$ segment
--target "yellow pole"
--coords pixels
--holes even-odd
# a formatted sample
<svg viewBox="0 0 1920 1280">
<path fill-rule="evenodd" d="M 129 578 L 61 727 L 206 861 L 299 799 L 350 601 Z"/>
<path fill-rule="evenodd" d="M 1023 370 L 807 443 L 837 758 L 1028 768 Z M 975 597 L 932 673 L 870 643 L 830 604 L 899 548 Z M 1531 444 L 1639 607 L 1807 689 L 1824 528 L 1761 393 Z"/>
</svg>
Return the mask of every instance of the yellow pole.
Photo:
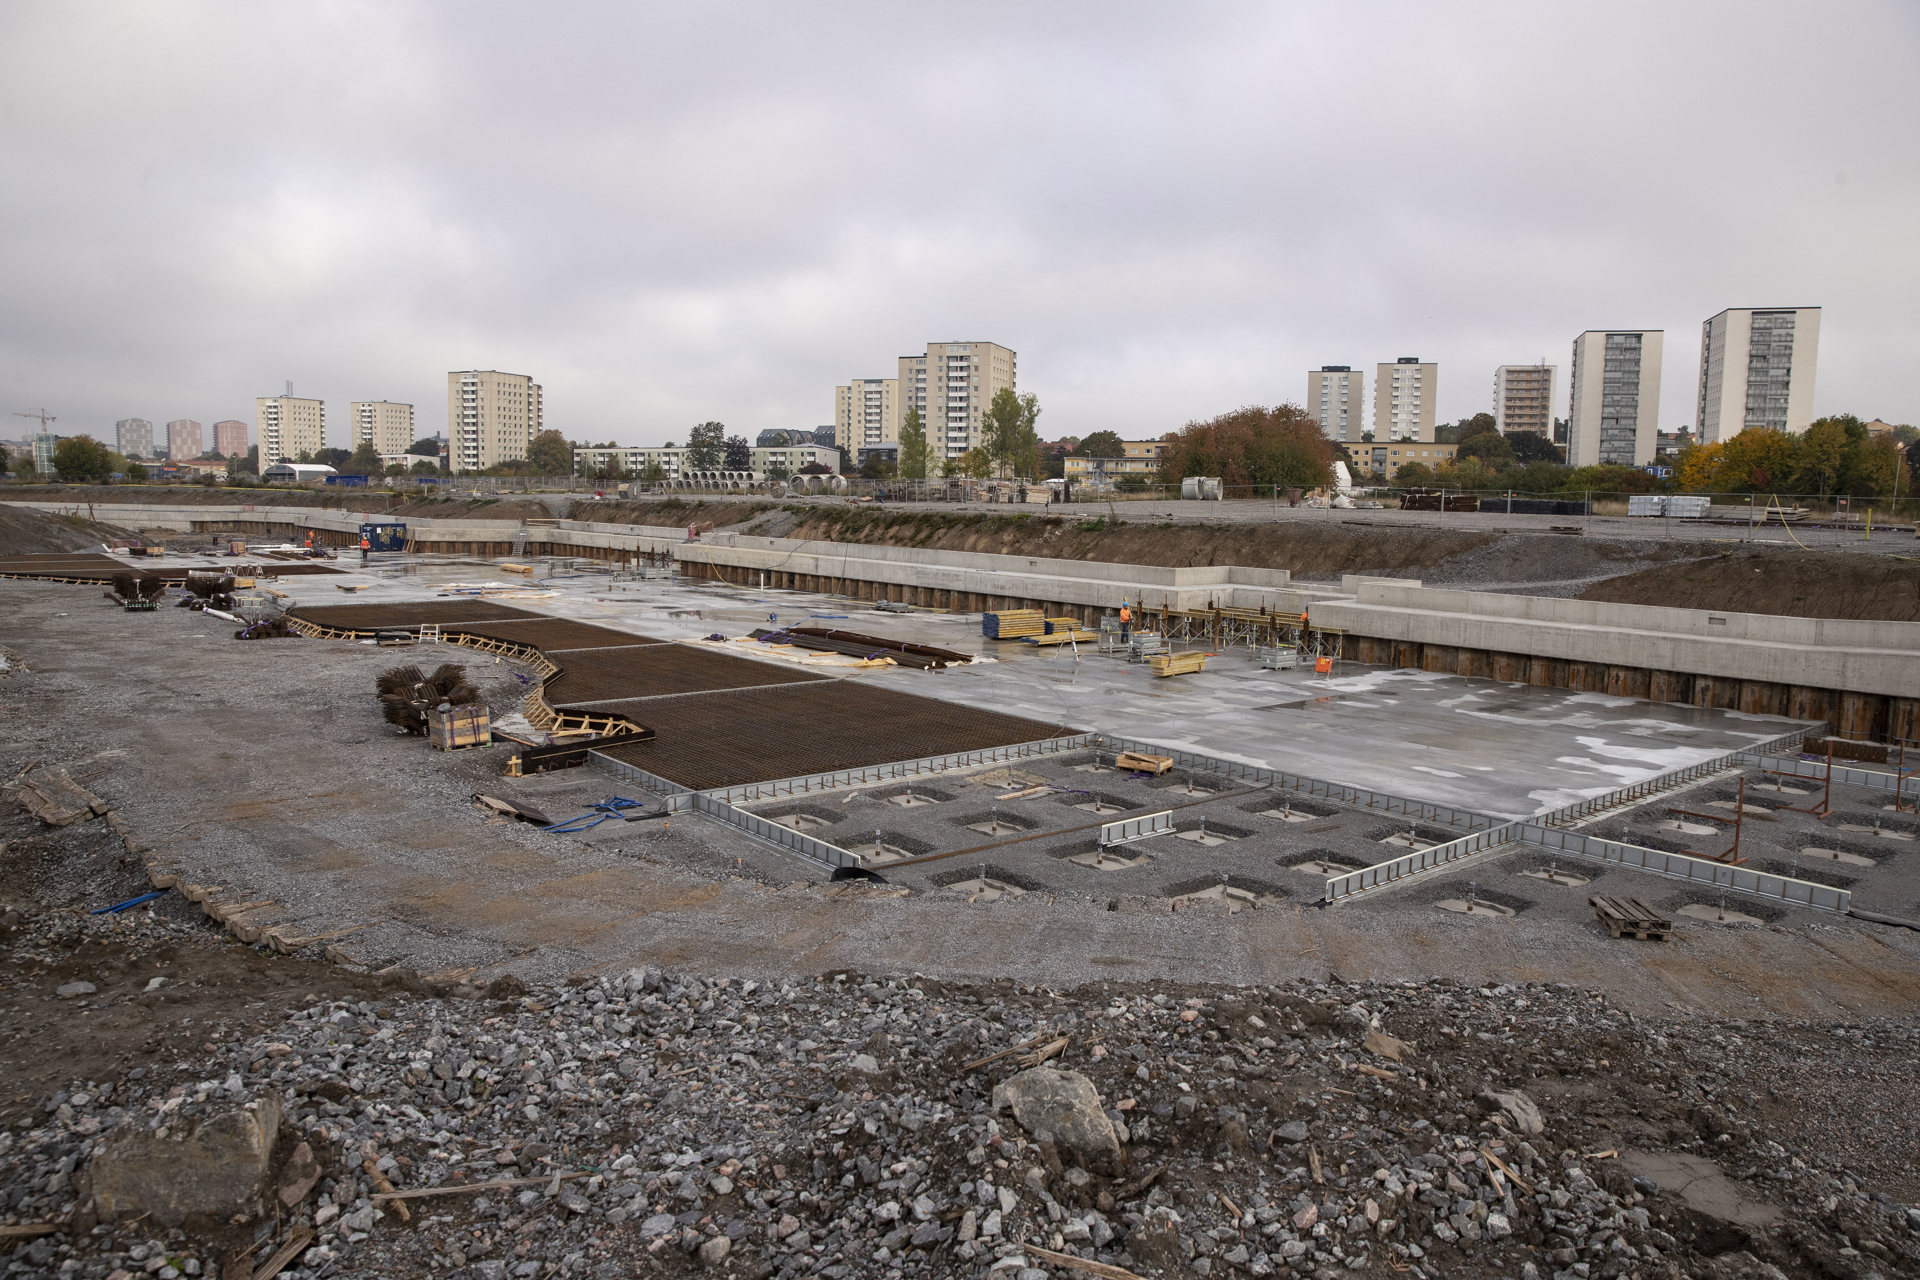
<svg viewBox="0 0 1920 1280">
<path fill-rule="evenodd" d="M 1867 515 L 1865 530 L 1865 540 L 1870 540 L 1871 534 L 1871 523 L 1873 510 L 1870 505 Z"/>
</svg>

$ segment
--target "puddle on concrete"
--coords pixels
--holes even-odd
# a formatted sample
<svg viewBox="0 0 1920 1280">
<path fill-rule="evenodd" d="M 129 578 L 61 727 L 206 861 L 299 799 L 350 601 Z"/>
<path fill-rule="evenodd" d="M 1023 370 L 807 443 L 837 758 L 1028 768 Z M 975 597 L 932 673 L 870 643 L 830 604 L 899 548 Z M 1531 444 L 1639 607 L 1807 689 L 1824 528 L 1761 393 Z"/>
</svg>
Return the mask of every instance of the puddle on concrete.
<svg viewBox="0 0 1920 1280">
<path fill-rule="evenodd" d="M 1840 830 L 1862 834 L 1868 834 L 1885 839 L 1904 841 L 1911 841 L 1915 838 L 1912 835 L 1883 828 L 1877 825 L 1842 823 L 1838 825 Z"/>
<path fill-rule="evenodd" d="M 1517 914 L 1514 909 L 1501 904 L 1477 900 L 1455 899 L 1444 899 L 1434 903 L 1439 909 L 1458 914 L 1496 918 L 1511 918 Z"/>
<path fill-rule="evenodd" d="M 1845 851 L 1817 846 L 1802 847 L 1800 852 L 1803 857 L 1862 867 L 1872 867 L 1878 864 L 1876 859 Z"/>
<path fill-rule="evenodd" d="M 1102 801 L 1089 801 L 1076 804 L 1071 807 L 1076 809 L 1096 814 L 1109 814 L 1123 812 L 1120 806 L 1108 804 Z"/>
<path fill-rule="evenodd" d="M 887 803 L 900 807 L 910 808 L 937 804 L 941 802 L 925 795 L 918 795 L 909 791 L 901 794 L 887 798 Z"/>
<path fill-rule="evenodd" d="M 1288 869 L 1319 877 L 1344 875 L 1359 868 L 1335 862 L 1323 860 L 1310 860 L 1291 865 Z"/>
<path fill-rule="evenodd" d="M 882 842 L 849 846 L 847 851 L 862 857 L 866 866 L 879 866 L 907 859 L 916 856 L 908 850 Z"/>
<path fill-rule="evenodd" d="M 1744 914 L 1734 910 L 1706 904 L 1687 904 L 1677 910 L 1676 915 L 1717 924 L 1738 925 L 1761 925 L 1765 922 L 1756 917 Z"/>
<path fill-rule="evenodd" d="M 1380 843 L 1404 847 L 1414 850 L 1423 850 L 1435 847 L 1439 842 L 1419 836 L 1412 831 L 1396 833 L 1383 839 Z"/>
<path fill-rule="evenodd" d="M 1153 859 L 1145 852 L 1123 852 L 1112 849 L 1095 849 L 1071 856 L 1065 860 L 1070 863 L 1103 871 L 1115 871 L 1147 864 Z"/>
<path fill-rule="evenodd" d="M 1208 831 L 1202 828 L 1193 830 L 1175 832 L 1176 838 L 1199 844 L 1205 847 L 1213 847 L 1233 841 L 1238 838 Z"/>
<path fill-rule="evenodd" d="M 1281 896 L 1269 893 L 1261 893 L 1225 884 L 1175 896 L 1170 901 L 1177 902 L 1221 901 L 1227 903 L 1231 914 L 1237 914 L 1242 911 L 1262 907 L 1280 905 L 1284 900 Z"/>
<path fill-rule="evenodd" d="M 1708 824 L 1691 823 L 1676 819 L 1667 819 L 1653 824 L 1658 828 L 1693 835 L 1713 835 L 1719 833 L 1719 829 Z"/>
<path fill-rule="evenodd" d="M 1563 887 L 1578 887 L 1590 884 L 1590 878 L 1555 868 L 1550 867 L 1525 870 L 1519 873 L 1523 876 Z"/>
<path fill-rule="evenodd" d="M 796 813 L 771 818 L 770 821 L 797 831 L 803 832 L 830 825 L 828 820 L 810 814 Z"/>
<path fill-rule="evenodd" d="M 1024 897 L 1028 891 L 1018 886 L 989 877 L 982 876 L 947 885 L 943 888 L 968 894 L 968 901 L 989 902 Z"/>
</svg>

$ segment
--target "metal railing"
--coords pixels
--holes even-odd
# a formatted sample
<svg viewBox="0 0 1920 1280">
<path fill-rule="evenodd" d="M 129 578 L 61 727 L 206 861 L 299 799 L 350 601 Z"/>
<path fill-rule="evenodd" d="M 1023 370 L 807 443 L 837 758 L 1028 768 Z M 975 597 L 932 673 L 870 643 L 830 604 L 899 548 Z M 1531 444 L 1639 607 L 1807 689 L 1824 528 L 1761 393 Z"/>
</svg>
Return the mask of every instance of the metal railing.
<svg viewBox="0 0 1920 1280">
<path fill-rule="evenodd" d="M 1386 887 L 1408 878 L 1515 843 L 1520 837 L 1521 823 L 1508 823 L 1473 833 L 1463 838 L 1412 852 L 1386 862 L 1326 879 L 1324 900 L 1330 904 L 1346 900 L 1367 891 Z"/>
<path fill-rule="evenodd" d="M 856 786 L 862 786 L 1038 756 L 1064 753 L 1095 745 L 1096 735 L 1082 734 L 959 753 L 824 772 L 810 775 L 710 789 L 702 793 L 730 804 L 742 804 Z"/>
<path fill-rule="evenodd" d="M 690 793 L 694 811 L 737 828 L 749 835 L 777 846 L 806 860 L 830 869 L 863 867 L 866 861 L 858 855 L 735 806 L 709 793 Z"/>
<path fill-rule="evenodd" d="M 1846 890 L 1705 859 L 1675 854 L 1544 826 L 1524 824 L 1520 839 L 1529 845 L 1548 851 L 1700 885 L 1844 915 L 1851 907 L 1851 893 Z"/>
<path fill-rule="evenodd" d="M 1174 831 L 1173 810 L 1165 811 L 1125 819 L 1101 825 L 1098 842 L 1102 848 L 1161 835 L 1170 834 Z"/>
</svg>

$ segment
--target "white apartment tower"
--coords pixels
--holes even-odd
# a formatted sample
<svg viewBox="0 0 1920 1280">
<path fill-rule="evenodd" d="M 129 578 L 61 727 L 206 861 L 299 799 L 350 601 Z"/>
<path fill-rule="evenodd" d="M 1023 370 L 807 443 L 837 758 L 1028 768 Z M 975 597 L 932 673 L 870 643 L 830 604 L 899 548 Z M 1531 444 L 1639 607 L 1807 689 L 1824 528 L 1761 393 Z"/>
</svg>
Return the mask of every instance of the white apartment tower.
<svg viewBox="0 0 1920 1280">
<path fill-rule="evenodd" d="M 1309 382 L 1306 409 L 1314 416 L 1326 438 L 1334 441 L 1359 440 L 1363 432 L 1364 410 L 1364 374 L 1346 366 L 1327 365 L 1308 373 Z"/>
<path fill-rule="evenodd" d="M 1811 424 L 1821 310 L 1817 307 L 1759 309 L 1728 309 L 1703 323 L 1698 398 L 1698 438 L 1704 443 L 1723 441 L 1750 427 L 1767 428 L 1797 433 Z"/>
<path fill-rule="evenodd" d="M 311 455 L 325 446 L 325 405 L 321 400 L 300 398 L 289 395 L 256 398 L 256 425 L 259 444 L 259 464 L 262 470 L 278 462 L 296 460 L 303 454 Z"/>
<path fill-rule="evenodd" d="M 928 438 L 930 459 L 953 459 L 984 443 L 983 418 L 994 396 L 1001 388 L 1014 389 L 1017 384 L 1017 355 L 1013 350 L 990 342 L 928 343 L 925 360 L 928 382 L 925 407 L 921 407 Z"/>
<path fill-rule="evenodd" d="M 534 436 L 542 429 L 542 388 L 528 376 L 489 370 L 452 371 L 448 375 L 448 468 L 455 473 L 484 470 L 501 463 L 525 459 Z"/>
<path fill-rule="evenodd" d="M 897 445 L 902 412 L 900 405 L 899 384 L 895 379 L 852 379 L 849 384 L 836 388 L 835 440 L 850 463 L 857 461 L 859 450 L 884 445 Z"/>
<path fill-rule="evenodd" d="M 376 402 L 351 402 L 349 447 L 354 449 L 369 443 L 377 454 L 388 455 L 404 453 L 416 438 L 414 431 L 414 407 L 410 404 L 380 401 Z"/>
<path fill-rule="evenodd" d="M 1536 434 L 1550 441 L 1552 437 L 1554 387 L 1557 369 L 1543 361 L 1535 365 L 1505 365 L 1497 368 L 1494 389 L 1494 412 L 1497 430 L 1502 433 L 1523 431 Z"/>
<path fill-rule="evenodd" d="M 185 460 L 198 458 L 203 451 L 203 426 L 198 420 L 181 419 L 167 422 L 169 460 L 176 463 Z"/>
<path fill-rule="evenodd" d="M 1395 362 L 1378 364 L 1376 374 L 1373 434 L 1375 443 L 1403 440 L 1430 442 L 1435 439 L 1438 382 L 1437 363 L 1422 363 L 1418 357 L 1401 357 Z"/>
<path fill-rule="evenodd" d="M 1656 453 L 1664 331 L 1584 331 L 1573 342 L 1567 456 L 1569 466 L 1613 465 L 1642 466 L 1652 462 Z"/>
<path fill-rule="evenodd" d="M 116 422 L 116 451 L 130 459 L 150 458 L 154 454 L 153 425 L 150 420 L 131 418 Z"/>
</svg>

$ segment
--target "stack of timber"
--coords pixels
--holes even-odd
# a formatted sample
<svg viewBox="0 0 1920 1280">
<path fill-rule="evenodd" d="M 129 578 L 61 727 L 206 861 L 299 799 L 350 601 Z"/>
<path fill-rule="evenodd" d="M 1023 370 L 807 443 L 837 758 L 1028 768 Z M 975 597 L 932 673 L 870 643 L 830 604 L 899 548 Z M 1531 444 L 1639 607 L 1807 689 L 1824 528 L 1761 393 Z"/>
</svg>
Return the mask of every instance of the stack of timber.
<svg viewBox="0 0 1920 1280">
<path fill-rule="evenodd" d="M 1595 896 L 1588 899 L 1600 921 L 1614 938 L 1629 936 L 1644 940 L 1667 940 L 1671 937 L 1672 921 L 1638 899 Z"/>
<path fill-rule="evenodd" d="M 488 710 L 484 704 L 448 706 L 443 710 L 438 708 L 428 711 L 426 716 L 429 742 L 436 750 L 449 751 L 487 745 L 491 742 L 491 736 Z"/>
<path fill-rule="evenodd" d="M 1199 650 L 1179 654 L 1165 653 L 1153 655 L 1149 660 L 1153 674 L 1159 678 L 1204 671 L 1207 655 Z"/>
<path fill-rule="evenodd" d="M 0 792 L 5 798 L 18 804 L 47 825 L 57 827 L 108 814 L 112 806 L 74 783 L 63 769 L 55 767 L 41 767 L 22 774 Z"/>
<path fill-rule="evenodd" d="M 1008 640 L 1044 635 L 1047 629 L 1044 611 L 1040 609 L 1021 609 L 982 613 L 982 634 L 989 639 Z"/>
<path fill-rule="evenodd" d="M 1045 635 L 1024 637 L 1022 643 L 1042 646 L 1075 643 L 1095 643 L 1100 639 L 1100 633 L 1089 630 L 1078 630 L 1063 627 L 1050 630 Z"/>
</svg>

